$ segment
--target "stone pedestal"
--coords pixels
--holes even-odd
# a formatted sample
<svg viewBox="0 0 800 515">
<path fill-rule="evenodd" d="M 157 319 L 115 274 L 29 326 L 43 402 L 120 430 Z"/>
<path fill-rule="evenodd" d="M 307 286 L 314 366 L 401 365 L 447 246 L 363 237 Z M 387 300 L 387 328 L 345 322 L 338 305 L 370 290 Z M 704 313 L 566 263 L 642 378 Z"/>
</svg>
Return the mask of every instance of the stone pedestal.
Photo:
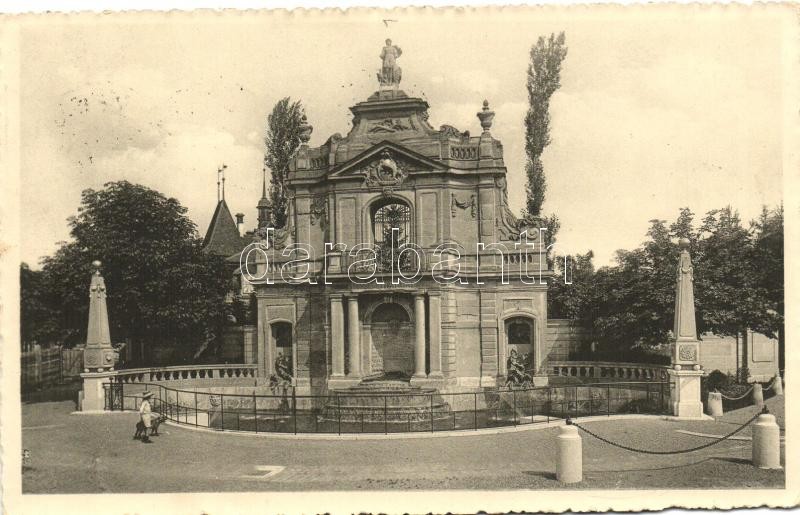
<svg viewBox="0 0 800 515">
<path fill-rule="evenodd" d="M 100 373 L 84 373 L 80 375 L 83 381 L 83 387 L 81 404 L 79 410 L 85 412 L 105 411 L 105 397 L 104 384 L 110 383 L 111 377 L 116 374 L 112 372 L 102 372 Z"/>
<path fill-rule="evenodd" d="M 704 371 L 691 369 L 687 370 L 682 369 L 680 365 L 676 365 L 674 369 L 668 370 L 674 387 L 674 396 L 672 400 L 673 412 L 674 416 L 682 418 L 694 418 L 698 419 L 703 418 L 703 406 L 701 400 L 701 379 Z"/>
<path fill-rule="evenodd" d="M 548 386 L 549 382 L 549 376 L 545 374 L 535 374 L 532 378 L 534 387 L 541 387 Z"/>
</svg>

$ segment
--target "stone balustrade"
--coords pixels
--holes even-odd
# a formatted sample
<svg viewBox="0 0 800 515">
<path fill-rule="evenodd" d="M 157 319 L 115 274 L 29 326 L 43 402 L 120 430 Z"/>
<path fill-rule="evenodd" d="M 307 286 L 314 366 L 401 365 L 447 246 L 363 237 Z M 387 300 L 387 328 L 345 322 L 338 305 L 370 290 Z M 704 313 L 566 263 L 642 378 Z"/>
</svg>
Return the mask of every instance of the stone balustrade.
<svg viewBox="0 0 800 515">
<path fill-rule="evenodd" d="M 664 365 L 629 363 L 603 362 L 581 361 L 561 361 L 555 362 L 551 361 L 548 366 L 548 371 L 551 376 L 562 377 L 590 378 L 596 380 L 655 381 L 653 382 L 669 381 L 668 371 L 669 365 Z"/>
<path fill-rule="evenodd" d="M 162 381 L 170 381 L 192 379 L 250 378 L 257 378 L 257 364 L 225 364 L 221 365 L 180 366 L 153 368 L 125 369 L 116 371 L 114 375 L 118 380 L 124 383 L 150 383 Z"/>
</svg>

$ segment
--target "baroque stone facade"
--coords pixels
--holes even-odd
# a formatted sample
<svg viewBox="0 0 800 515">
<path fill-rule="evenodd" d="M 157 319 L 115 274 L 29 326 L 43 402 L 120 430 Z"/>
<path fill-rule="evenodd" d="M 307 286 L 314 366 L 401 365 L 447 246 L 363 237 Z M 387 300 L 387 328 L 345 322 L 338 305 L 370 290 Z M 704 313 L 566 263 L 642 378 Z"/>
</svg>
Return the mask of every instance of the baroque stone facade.
<svg viewBox="0 0 800 515">
<path fill-rule="evenodd" d="M 399 73 L 389 82 L 385 63 L 379 74 L 379 91 L 351 108 L 353 125 L 346 137 L 335 133 L 317 148 L 308 145 L 312 127 L 305 125 L 303 142 L 291 164 L 288 180 L 289 218 L 287 226 L 273 235 L 269 249 L 250 253 L 258 306 L 258 361 L 261 376 L 276 375 L 280 361 L 291 362 L 291 376 L 300 393 L 345 388 L 379 376 L 454 391 L 504 384 L 509 351 L 527 356 L 526 369 L 536 384 L 547 383 L 542 345 L 547 327 L 546 279 L 550 275 L 537 229 L 528 230 L 528 244 L 519 246 L 520 232 L 526 230 L 508 209 L 503 145 L 490 134 L 494 115 L 486 101 L 477 113 L 483 132 L 475 136 L 446 124 L 435 130 L 429 121 L 427 101 L 408 96 L 398 87 Z M 416 280 L 402 281 L 401 274 L 412 276 L 416 271 Z M 533 276 L 520 281 L 521 268 Z M 398 251 L 413 245 L 418 253 Z M 293 285 L 288 275 L 304 279 Z"/>
</svg>

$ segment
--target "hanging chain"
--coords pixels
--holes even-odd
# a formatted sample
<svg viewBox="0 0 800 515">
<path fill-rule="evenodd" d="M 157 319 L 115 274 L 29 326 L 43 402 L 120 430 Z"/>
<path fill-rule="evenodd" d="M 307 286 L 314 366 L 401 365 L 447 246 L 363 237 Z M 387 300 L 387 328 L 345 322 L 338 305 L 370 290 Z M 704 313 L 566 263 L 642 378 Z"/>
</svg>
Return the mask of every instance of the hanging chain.
<svg viewBox="0 0 800 515">
<path fill-rule="evenodd" d="M 765 409 L 755 415 L 741 426 L 733 431 L 708 443 L 695 447 L 687 449 L 671 451 L 656 451 L 631 447 L 626 445 L 611 441 L 587 429 L 568 418 L 566 422 L 568 425 L 572 425 L 603 442 L 622 449 L 645 454 L 658 455 L 670 455 L 688 453 L 704 449 L 710 447 L 728 439 L 741 431 L 757 419 L 760 415 L 768 412 L 765 405 Z"/>
</svg>

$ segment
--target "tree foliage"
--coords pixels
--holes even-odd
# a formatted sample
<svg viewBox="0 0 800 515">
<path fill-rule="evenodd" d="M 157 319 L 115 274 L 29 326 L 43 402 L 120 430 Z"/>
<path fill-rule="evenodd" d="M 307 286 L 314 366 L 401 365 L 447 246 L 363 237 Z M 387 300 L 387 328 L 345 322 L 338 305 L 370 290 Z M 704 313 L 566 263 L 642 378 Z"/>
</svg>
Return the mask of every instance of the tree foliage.
<svg viewBox="0 0 800 515">
<path fill-rule="evenodd" d="M 54 306 L 54 302 L 42 271 L 31 270 L 25 262 L 20 265 L 20 294 L 21 306 L 20 319 L 21 323 L 20 330 L 21 343 L 26 347 L 37 343 L 47 345 L 56 341 L 59 335 L 58 318 L 58 313 Z"/>
<path fill-rule="evenodd" d="M 549 112 L 550 98 L 560 87 L 560 77 L 561 65 L 567 54 L 565 43 L 565 36 L 562 32 L 557 35 L 551 34 L 548 38 L 540 37 L 530 51 L 530 60 L 527 73 L 527 84 L 529 107 L 525 120 L 525 145 L 527 157 L 526 167 L 527 185 L 526 211 L 528 215 L 539 216 L 545 198 L 546 182 L 541 157 L 545 148 L 550 142 L 550 116 Z"/>
<path fill-rule="evenodd" d="M 300 101 L 292 101 L 288 96 L 276 103 L 268 119 L 267 130 L 265 140 L 266 145 L 265 164 L 271 171 L 271 175 L 269 191 L 272 212 L 271 219 L 275 228 L 279 229 L 285 226 L 287 219 L 287 202 L 285 186 L 291 160 L 300 145 L 300 128 L 304 114 L 304 109 Z"/>
<path fill-rule="evenodd" d="M 550 315 L 575 319 L 586 328 L 602 350 L 627 350 L 638 347 L 648 348 L 666 344 L 673 325 L 676 273 L 679 251 L 675 241 L 681 236 L 689 239 L 694 271 L 694 288 L 698 330 L 700 334 L 709 331 L 719 335 L 736 335 L 749 328 L 772 337 L 782 334 L 783 318 L 783 209 L 764 210 L 760 218 L 745 228 L 736 212 L 729 207 L 708 212 L 696 229 L 693 213 L 687 208 L 682 209 L 674 222 L 668 225 L 665 220 L 651 220 L 646 240 L 638 249 L 617 251 L 616 264 L 593 271 L 590 253 L 571 257 L 567 262 L 574 265 L 572 285 L 565 285 L 560 273 L 550 288 L 549 307 Z M 559 257 L 555 264 L 564 263 Z"/>
<path fill-rule="evenodd" d="M 186 209 L 178 201 L 143 186 L 121 181 L 105 184 L 102 190 L 85 189 L 77 215 L 69 219 L 72 240 L 61 244 L 55 254 L 43 260 L 42 283 L 48 290 L 61 329 L 60 342 L 71 345 L 84 341 L 88 314 L 88 290 L 93 260 L 100 260 L 108 294 L 107 300 L 112 336 L 115 342 L 127 340 L 144 346 L 145 350 L 154 345 L 179 350 L 178 354 L 188 355 L 195 348 L 214 338 L 223 321 L 223 307 L 228 275 L 222 259 L 204 253 L 194 223 L 186 217 Z"/>
</svg>

